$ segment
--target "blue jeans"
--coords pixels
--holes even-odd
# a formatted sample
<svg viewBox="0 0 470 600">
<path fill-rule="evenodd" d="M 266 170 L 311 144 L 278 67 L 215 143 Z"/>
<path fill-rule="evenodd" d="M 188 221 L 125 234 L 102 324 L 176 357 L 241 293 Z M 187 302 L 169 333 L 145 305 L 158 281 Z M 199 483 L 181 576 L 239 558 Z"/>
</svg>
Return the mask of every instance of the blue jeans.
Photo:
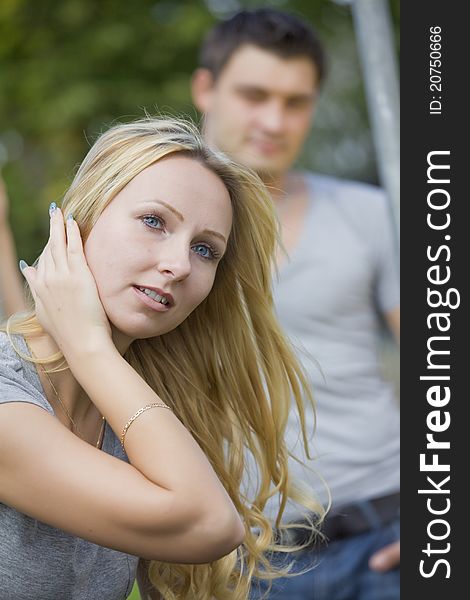
<svg viewBox="0 0 470 600">
<path fill-rule="evenodd" d="M 290 560 L 294 559 L 294 572 L 311 569 L 302 575 L 274 580 L 270 593 L 266 598 L 280 600 L 398 600 L 400 596 L 400 568 L 384 573 L 373 571 L 368 566 L 369 559 L 374 552 L 382 547 L 399 539 L 399 519 L 395 518 L 392 522 L 359 535 L 352 536 L 338 541 L 331 542 L 326 546 L 310 551 L 302 551 L 289 556 Z M 256 581 L 253 585 L 253 590 L 249 600 L 260 600 L 269 586 L 263 581 Z"/>
</svg>

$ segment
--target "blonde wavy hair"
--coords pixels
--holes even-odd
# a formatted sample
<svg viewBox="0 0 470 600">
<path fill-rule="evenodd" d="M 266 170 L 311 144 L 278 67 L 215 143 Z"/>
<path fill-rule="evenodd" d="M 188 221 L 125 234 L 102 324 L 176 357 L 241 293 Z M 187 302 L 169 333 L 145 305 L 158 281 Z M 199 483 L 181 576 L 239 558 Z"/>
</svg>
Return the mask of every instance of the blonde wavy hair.
<svg viewBox="0 0 470 600">
<path fill-rule="evenodd" d="M 293 547 L 282 542 L 282 532 L 287 530 L 281 519 L 287 499 L 291 498 L 320 518 L 324 511 L 312 495 L 297 489 L 290 480 L 284 435 L 291 403 L 296 403 L 306 450 L 307 446 L 304 418 L 304 401 L 313 402 L 306 378 L 274 315 L 271 285 L 278 230 L 272 201 L 258 176 L 207 147 L 194 125 L 180 120 L 149 117 L 132 123 L 116 125 L 100 136 L 85 158 L 62 202 L 63 214 L 72 213 L 79 226 L 84 242 L 105 208 L 124 187 L 145 168 L 169 154 L 182 153 L 200 162 L 222 180 L 229 192 L 233 210 L 233 224 L 226 253 L 219 264 L 213 288 L 206 299 L 176 329 L 159 337 L 133 341 L 124 357 L 174 411 L 201 446 L 245 523 L 246 537 L 242 545 L 230 554 L 209 564 L 181 565 L 151 561 L 148 578 L 165 600 L 241 600 L 247 598 L 252 577 L 271 579 L 289 573 L 289 565 L 282 568 L 271 565 L 269 557 L 272 550 L 291 551 Z M 6 329 L 7 333 L 28 336 L 43 333 L 33 309 L 27 313 L 10 317 Z M 247 453 L 256 463 L 256 486 L 249 498 L 241 488 L 247 474 Z M 280 505 L 275 528 L 263 513 L 267 500 L 279 493 Z M 46 365 L 64 358 L 60 353 L 40 361 L 23 357 Z"/>
</svg>

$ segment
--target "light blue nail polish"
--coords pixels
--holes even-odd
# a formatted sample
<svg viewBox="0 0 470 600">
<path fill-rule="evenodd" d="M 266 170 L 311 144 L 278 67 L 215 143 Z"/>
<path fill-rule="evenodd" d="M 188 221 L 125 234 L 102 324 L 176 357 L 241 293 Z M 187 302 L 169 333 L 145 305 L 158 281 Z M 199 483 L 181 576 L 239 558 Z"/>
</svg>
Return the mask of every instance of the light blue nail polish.
<svg viewBox="0 0 470 600">
<path fill-rule="evenodd" d="M 51 216 L 56 209 L 57 208 L 57 204 L 55 202 L 51 202 L 51 203 L 49 207 L 49 215 Z"/>
<path fill-rule="evenodd" d="M 28 265 L 25 260 L 20 260 L 19 263 L 19 267 L 21 271 L 22 272 Z"/>
<path fill-rule="evenodd" d="M 73 221 L 74 219 L 73 214 L 68 214 L 67 219 L 67 221 Z"/>
</svg>

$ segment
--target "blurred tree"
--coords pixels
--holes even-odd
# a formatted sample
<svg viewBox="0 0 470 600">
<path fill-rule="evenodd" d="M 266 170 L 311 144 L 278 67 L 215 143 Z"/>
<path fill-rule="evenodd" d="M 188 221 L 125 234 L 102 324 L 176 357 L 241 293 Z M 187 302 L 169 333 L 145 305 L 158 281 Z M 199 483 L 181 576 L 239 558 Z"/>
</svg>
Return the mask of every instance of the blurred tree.
<svg viewBox="0 0 470 600">
<path fill-rule="evenodd" d="M 300 163 L 324 172 L 374 181 L 376 176 L 362 85 L 349 7 L 330 0 L 298 0 L 262 2 L 231 0 L 139 0 L 132 2 L 117 0 L 3 0 L 0 4 L 0 166 L 4 163 L 4 174 L 11 198 L 11 217 L 20 255 L 29 262 L 37 256 L 47 236 L 47 206 L 51 200 L 60 200 L 72 177 L 76 167 L 99 132 L 117 120 L 130 120 L 148 113 L 184 114 L 197 119 L 189 94 L 189 77 L 196 64 L 197 51 L 203 35 L 215 20 L 243 7 L 271 6 L 295 12 L 314 24 L 324 39 L 330 56 L 330 75 L 319 107 L 314 130 Z M 399 0 L 390 0 L 395 22 L 399 17 Z"/>
</svg>

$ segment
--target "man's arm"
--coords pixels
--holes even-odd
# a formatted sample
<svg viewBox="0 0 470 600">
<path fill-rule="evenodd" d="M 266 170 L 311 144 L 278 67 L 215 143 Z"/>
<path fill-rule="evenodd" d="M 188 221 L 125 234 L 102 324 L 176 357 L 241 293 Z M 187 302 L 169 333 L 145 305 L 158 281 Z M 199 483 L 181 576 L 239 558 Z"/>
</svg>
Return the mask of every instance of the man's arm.
<svg viewBox="0 0 470 600">
<path fill-rule="evenodd" d="M 385 572 L 399 566 L 400 564 L 400 541 L 397 541 L 382 548 L 373 554 L 369 562 L 370 568 L 376 571 Z M 398 345 L 400 341 L 400 307 L 399 307 L 387 312 L 384 316 L 389 329 Z"/>
<path fill-rule="evenodd" d="M 17 259 L 14 241 L 8 219 L 8 197 L 2 177 L 0 176 L 0 291 L 3 308 L 6 316 L 9 316 L 14 313 L 25 310 L 25 305 L 22 282 L 17 264 Z"/>
<path fill-rule="evenodd" d="M 398 346 L 400 342 L 400 306 L 394 309 L 385 313 L 385 319 L 389 329 L 393 336 Z"/>
</svg>

